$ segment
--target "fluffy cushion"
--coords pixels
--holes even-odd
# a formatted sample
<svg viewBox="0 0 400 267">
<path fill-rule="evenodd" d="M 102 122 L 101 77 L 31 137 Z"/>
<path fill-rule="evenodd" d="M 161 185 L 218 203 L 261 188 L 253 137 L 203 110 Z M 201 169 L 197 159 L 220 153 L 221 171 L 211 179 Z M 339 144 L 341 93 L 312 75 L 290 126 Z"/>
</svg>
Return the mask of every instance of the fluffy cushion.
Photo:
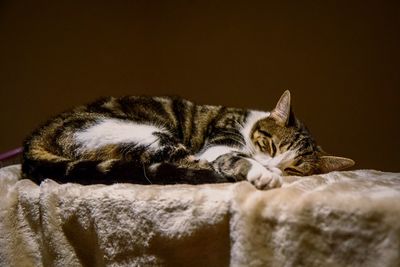
<svg viewBox="0 0 400 267">
<path fill-rule="evenodd" d="M 0 169 L 0 263 L 6 266 L 220 266 L 400 266 L 400 174 L 365 170 L 331 173 L 324 175 L 304 177 L 286 177 L 282 188 L 260 192 L 247 182 L 233 184 L 181 185 L 166 186 L 125 184 L 84 186 L 73 184 L 58 184 L 49 179 L 38 186 L 28 180 L 19 180 L 20 165 Z"/>
</svg>

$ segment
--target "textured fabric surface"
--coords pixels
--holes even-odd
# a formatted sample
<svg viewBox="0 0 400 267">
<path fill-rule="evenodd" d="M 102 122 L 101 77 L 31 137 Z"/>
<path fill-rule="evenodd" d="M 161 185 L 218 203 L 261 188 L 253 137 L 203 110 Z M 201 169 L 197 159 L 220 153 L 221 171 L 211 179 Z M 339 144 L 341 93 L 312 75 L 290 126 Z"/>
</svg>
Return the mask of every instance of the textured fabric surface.
<svg viewBox="0 0 400 267">
<path fill-rule="evenodd" d="M 365 170 L 332 173 L 318 176 L 301 177 L 286 177 L 282 188 L 260 192 L 247 182 L 195 186 L 179 185 L 168 186 L 120 184 L 109 186 L 100 185 L 84 186 L 73 184 L 60 185 L 49 179 L 38 186 L 27 180 L 19 180 L 19 164 L 0 169 L 0 266 L 7 266 L 324 266 L 400 266 L 400 174 Z"/>
</svg>

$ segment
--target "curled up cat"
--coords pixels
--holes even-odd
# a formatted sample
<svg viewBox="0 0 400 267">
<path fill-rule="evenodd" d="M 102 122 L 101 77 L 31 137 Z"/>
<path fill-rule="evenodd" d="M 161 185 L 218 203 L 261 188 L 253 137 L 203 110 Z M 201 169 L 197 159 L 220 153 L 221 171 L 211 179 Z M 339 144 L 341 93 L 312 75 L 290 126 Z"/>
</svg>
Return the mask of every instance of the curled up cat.
<svg viewBox="0 0 400 267">
<path fill-rule="evenodd" d="M 306 128 L 294 115 L 290 102 L 290 91 L 285 91 L 274 109 L 270 112 L 206 105 L 197 105 L 185 99 L 170 97 L 153 97 L 133 96 L 104 98 L 60 114 L 36 129 L 24 142 L 22 169 L 23 176 L 39 183 L 45 179 L 50 178 L 60 183 L 70 182 L 84 184 L 92 184 L 99 183 L 108 184 L 124 182 L 142 184 L 175 184 L 179 183 L 194 184 L 231 182 L 247 180 L 259 189 L 280 187 L 283 175 L 305 176 L 344 169 L 353 165 L 353 160 L 346 158 L 327 155 L 316 143 Z"/>
</svg>

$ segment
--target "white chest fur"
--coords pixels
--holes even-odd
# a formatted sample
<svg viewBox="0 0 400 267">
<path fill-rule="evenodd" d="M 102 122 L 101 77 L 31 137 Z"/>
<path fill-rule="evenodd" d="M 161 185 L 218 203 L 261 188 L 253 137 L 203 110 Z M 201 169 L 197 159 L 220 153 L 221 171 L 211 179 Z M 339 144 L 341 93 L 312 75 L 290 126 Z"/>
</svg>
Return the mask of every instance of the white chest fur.
<svg viewBox="0 0 400 267">
<path fill-rule="evenodd" d="M 204 149 L 196 155 L 196 158 L 202 160 L 206 160 L 210 162 L 222 155 L 236 151 L 251 154 L 255 152 L 255 149 L 250 137 L 251 131 L 255 123 L 259 120 L 268 116 L 269 116 L 269 112 L 255 111 L 251 111 L 247 118 L 245 123 L 242 129 L 241 128 L 241 133 L 245 140 L 245 146 L 240 148 L 231 147 L 222 145 L 212 146 L 208 148 Z"/>
<path fill-rule="evenodd" d="M 213 161 L 220 156 L 234 151 L 239 151 L 239 149 L 227 146 L 219 145 L 217 146 L 213 146 L 202 151 L 195 155 L 196 158 L 200 160 L 205 160 L 209 162 L 211 162 Z"/>
</svg>

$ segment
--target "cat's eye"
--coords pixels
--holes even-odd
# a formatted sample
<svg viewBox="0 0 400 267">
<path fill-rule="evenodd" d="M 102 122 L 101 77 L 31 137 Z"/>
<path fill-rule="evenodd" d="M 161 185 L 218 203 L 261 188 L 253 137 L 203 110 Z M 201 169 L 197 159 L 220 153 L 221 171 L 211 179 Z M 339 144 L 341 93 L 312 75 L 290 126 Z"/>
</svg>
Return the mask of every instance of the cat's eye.
<svg viewBox="0 0 400 267">
<path fill-rule="evenodd" d="M 271 138 L 272 136 L 270 133 L 264 130 L 259 129 L 259 132 L 263 134 L 265 136 Z"/>
<path fill-rule="evenodd" d="M 263 140 L 258 140 L 256 143 L 257 147 L 261 150 L 259 151 L 265 152 L 268 146 L 268 145 L 267 141 Z"/>
<path fill-rule="evenodd" d="M 301 165 L 303 162 L 303 160 L 301 159 L 299 159 L 292 165 L 296 167 Z"/>
<path fill-rule="evenodd" d="M 270 142 L 271 150 L 271 156 L 274 157 L 277 151 L 277 149 L 273 141 Z"/>
<path fill-rule="evenodd" d="M 294 168 L 288 167 L 284 169 L 284 172 L 290 175 L 296 175 L 300 176 L 304 174 L 300 171 Z"/>
</svg>

